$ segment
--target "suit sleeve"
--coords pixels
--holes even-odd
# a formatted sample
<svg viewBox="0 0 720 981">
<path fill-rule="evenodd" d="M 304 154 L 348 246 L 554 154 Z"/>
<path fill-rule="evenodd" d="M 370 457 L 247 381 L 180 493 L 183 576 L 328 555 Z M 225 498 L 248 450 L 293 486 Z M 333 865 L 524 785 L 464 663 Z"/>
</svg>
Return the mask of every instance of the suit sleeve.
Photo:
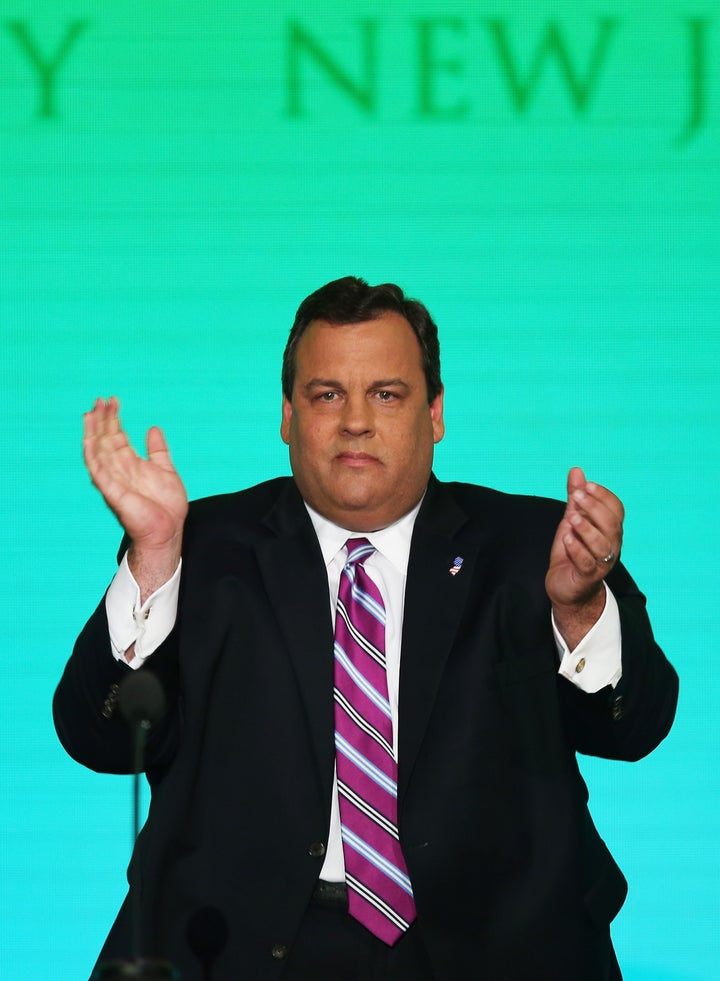
<svg viewBox="0 0 720 981">
<path fill-rule="evenodd" d="M 70 756 L 82 764 L 98 772 L 115 773 L 133 773 L 131 734 L 118 709 L 118 692 L 123 679 L 132 669 L 123 662 L 116 660 L 111 651 L 104 598 L 81 631 L 53 698 L 54 724 L 61 743 Z M 149 775 L 161 770 L 169 761 L 174 752 L 178 719 L 176 631 L 174 630 L 153 655 L 152 664 L 138 670 L 152 670 L 159 679 L 168 698 L 169 710 L 165 720 L 158 724 L 150 734 L 147 747 L 147 770 Z"/>
<path fill-rule="evenodd" d="M 601 757 L 633 761 L 642 758 L 654 749 L 668 734 L 675 715 L 679 686 L 677 674 L 655 641 L 647 613 L 645 598 L 623 566 L 618 564 L 608 578 L 608 585 L 617 601 L 620 617 L 622 645 L 622 677 L 614 689 L 609 686 L 594 694 L 585 694 L 563 678 L 558 679 L 563 717 L 567 735 L 578 752 Z"/>
</svg>

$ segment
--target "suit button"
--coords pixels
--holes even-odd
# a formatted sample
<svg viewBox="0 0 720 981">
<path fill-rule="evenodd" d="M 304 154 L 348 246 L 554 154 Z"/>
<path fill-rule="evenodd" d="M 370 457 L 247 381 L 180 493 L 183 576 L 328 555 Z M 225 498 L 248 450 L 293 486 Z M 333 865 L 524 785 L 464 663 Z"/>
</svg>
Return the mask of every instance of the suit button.
<svg viewBox="0 0 720 981">
<path fill-rule="evenodd" d="M 614 700 L 612 704 L 611 714 L 614 721 L 618 721 L 622 718 L 623 714 L 623 700 L 622 696 L 617 696 Z"/>
<path fill-rule="evenodd" d="M 110 719 L 114 713 L 118 699 L 119 685 L 116 683 L 111 685 L 107 696 L 103 705 L 102 714 L 106 719 Z"/>
<path fill-rule="evenodd" d="M 309 847 L 309 855 L 314 858 L 322 858 L 325 854 L 326 850 L 325 846 L 323 842 L 313 842 Z"/>
<path fill-rule="evenodd" d="M 289 950 L 288 946 L 284 944 L 279 943 L 273 945 L 271 949 L 271 954 L 274 959 L 283 960 L 288 956 Z"/>
</svg>

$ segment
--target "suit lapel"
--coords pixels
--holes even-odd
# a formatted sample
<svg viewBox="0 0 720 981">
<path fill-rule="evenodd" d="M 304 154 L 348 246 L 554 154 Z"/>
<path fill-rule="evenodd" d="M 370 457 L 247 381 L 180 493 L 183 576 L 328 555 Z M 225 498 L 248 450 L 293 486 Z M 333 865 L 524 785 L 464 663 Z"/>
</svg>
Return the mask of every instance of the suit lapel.
<svg viewBox="0 0 720 981">
<path fill-rule="evenodd" d="M 329 606 L 327 574 L 318 541 L 303 502 L 293 482 L 289 483 L 263 523 L 274 533 L 257 546 L 256 552 L 264 583 L 273 604 L 278 623 L 291 658 L 300 695 L 305 707 L 307 721 L 315 756 L 319 763 L 319 776 L 324 800 L 330 800 L 334 756 L 333 733 L 333 632 Z"/>
<path fill-rule="evenodd" d="M 407 786 L 426 730 L 442 675 L 468 596 L 480 544 L 463 536 L 462 531 L 468 520 L 466 513 L 458 506 L 446 488 L 433 478 L 415 524 L 410 554 L 405 598 L 399 696 L 399 795 L 401 800 Z M 454 574 L 449 572 L 458 556 L 462 559 L 461 570 Z"/>
</svg>

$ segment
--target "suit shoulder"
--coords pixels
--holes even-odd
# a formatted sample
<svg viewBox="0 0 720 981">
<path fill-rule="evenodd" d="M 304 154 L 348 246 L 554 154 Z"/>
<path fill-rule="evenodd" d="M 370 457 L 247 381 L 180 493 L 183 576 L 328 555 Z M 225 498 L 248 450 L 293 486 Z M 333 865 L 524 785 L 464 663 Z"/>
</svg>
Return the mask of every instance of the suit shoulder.
<svg viewBox="0 0 720 981">
<path fill-rule="evenodd" d="M 256 528 L 266 514 L 293 483 L 291 477 L 277 477 L 238 491 L 205 497 L 190 502 L 187 526 L 188 530 L 202 529 L 205 535 L 215 527 L 226 529 L 230 525 L 238 527 Z"/>
<path fill-rule="evenodd" d="M 438 485 L 452 496 L 456 502 L 460 506 L 471 516 L 481 516 L 485 518 L 489 515 L 499 518 L 510 517 L 537 521 L 548 520 L 557 523 L 565 508 L 565 502 L 555 499 L 531 495 L 510 493 L 480 485 L 463 482 L 442 482 Z"/>
</svg>

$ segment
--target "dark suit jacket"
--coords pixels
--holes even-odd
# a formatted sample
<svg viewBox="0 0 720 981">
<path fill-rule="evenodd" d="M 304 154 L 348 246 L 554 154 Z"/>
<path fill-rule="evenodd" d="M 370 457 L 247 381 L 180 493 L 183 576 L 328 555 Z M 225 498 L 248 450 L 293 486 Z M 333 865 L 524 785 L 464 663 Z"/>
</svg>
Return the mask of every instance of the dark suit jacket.
<svg viewBox="0 0 720 981">
<path fill-rule="evenodd" d="M 559 676 L 544 581 L 550 546 L 563 507 L 559 502 L 503 494 L 471 485 L 438 483 L 433 477 L 416 521 L 407 576 L 399 698 L 399 829 L 416 899 L 418 925 L 439 979 L 600 981 L 608 975 L 609 923 L 624 901 L 626 882 L 592 824 L 575 752 L 634 761 L 652 750 L 666 735 L 674 717 L 678 678 L 653 639 L 642 596 L 622 565 L 607 580 L 620 605 L 623 640 L 623 678 L 618 687 L 587 696 Z M 229 940 L 217 963 L 215 979 L 277 979 L 320 871 L 328 831 L 333 770 L 333 636 L 324 563 L 309 517 L 292 479 L 280 478 L 235 494 L 194 502 L 187 522 L 177 627 L 144 669 L 157 673 L 170 694 L 170 713 L 150 738 L 148 772 L 153 802 L 129 869 L 130 890 L 140 890 L 146 953 L 169 957 L 181 968 L 184 981 L 201 977 L 186 940 L 187 921 L 202 906 L 218 909 L 229 926 Z M 107 622 L 102 602 L 80 636 L 54 698 L 56 728 L 67 752 L 86 765 L 104 772 L 128 772 L 131 768 L 127 731 L 116 715 L 113 686 L 127 669 L 108 654 Z M 128 903 L 123 905 L 102 956 L 128 955 Z M 460 573 L 448 574 L 456 556 L 464 558 Z"/>
</svg>

